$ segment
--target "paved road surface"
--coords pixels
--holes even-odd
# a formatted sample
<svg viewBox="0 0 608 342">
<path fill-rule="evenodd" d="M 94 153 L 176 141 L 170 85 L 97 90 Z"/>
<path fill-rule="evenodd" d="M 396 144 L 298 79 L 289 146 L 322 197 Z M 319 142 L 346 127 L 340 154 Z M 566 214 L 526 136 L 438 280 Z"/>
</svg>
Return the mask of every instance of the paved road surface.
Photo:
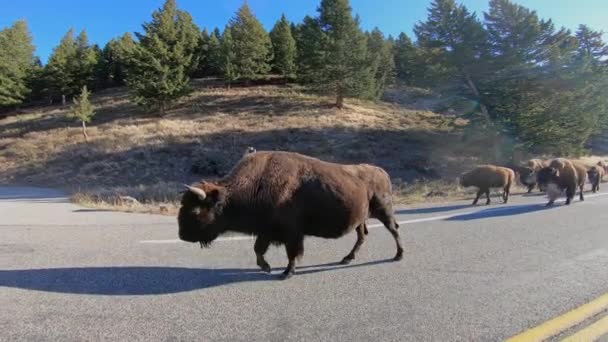
<svg viewBox="0 0 608 342">
<path fill-rule="evenodd" d="M 275 279 L 287 263 L 283 248 L 272 248 L 267 255 L 275 276 L 258 273 L 250 239 L 223 239 L 204 251 L 195 245 L 175 242 L 177 227 L 175 218 L 96 211 L 75 206 L 53 190 L 0 187 L 0 340 L 57 341 L 109 340 L 147 341 L 496 341 L 508 338 L 588 302 L 608 292 L 608 192 L 586 198 L 586 202 L 544 209 L 545 198 L 538 196 L 512 196 L 512 204 L 471 207 L 466 203 L 454 203 L 437 207 L 399 210 L 405 253 L 402 263 L 387 262 L 395 253 L 393 241 L 383 228 L 374 226 L 357 259 L 349 266 L 334 265 L 353 247 L 355 233 L 338 240 L 306 239 L 305 254 L 295 277 L 284 282 Z"/>
</svg>

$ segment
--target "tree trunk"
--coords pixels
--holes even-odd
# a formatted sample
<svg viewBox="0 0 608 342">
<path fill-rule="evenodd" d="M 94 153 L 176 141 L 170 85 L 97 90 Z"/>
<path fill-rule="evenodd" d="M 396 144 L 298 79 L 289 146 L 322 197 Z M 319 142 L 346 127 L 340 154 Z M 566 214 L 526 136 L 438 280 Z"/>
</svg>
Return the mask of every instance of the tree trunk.
<svg viewBox="0 0 608 342">
<path fill-rule="evenodd" d="M 231 82 L 232 81 L 228 80 L 227 85 L 227 89 L 229 89 L 230 91 L 231 87 Z"/>
<path fill-rule="evenodd" d="M 341 86 L 340 85 L 337 89 L 336 96 L 336 101 L 335 106 L 338 108 L 343 108 L 344 103 L 344 99 L 343 90 Z"/>
<path fill-rule="evenodd" d="M 63 93 L 62 95 L 62 106 L 65 106 L 66 104 L 66 97 Z"/>
<path fill-rule="evenodd" d="M 164 116 L 166 111 L 165 107 L 166 105 L 165 106 L 165 101 L 161 101 L 159 105 L 159 116 L 162 117 Z"/>
<path fill-rule="evenodd" d="M 484 118 L 488 124 L 491 123 L 490 117 L 487 108 L 481 101 L 481 95 L 478 89 L 472 79 L 468 73 L 465 73 L 465 77 L 467 84 L 469 88 L 477 98 L 480 108 L 481 111 L 484 116 Z"/>
<path fill-rule="evenodd" d="M 83 120 L 82 123 L 82 132 L 85 139 L 85 142 L 88 142 L 88 135 L 86 129 L 86 124 Z"/>
</svg>

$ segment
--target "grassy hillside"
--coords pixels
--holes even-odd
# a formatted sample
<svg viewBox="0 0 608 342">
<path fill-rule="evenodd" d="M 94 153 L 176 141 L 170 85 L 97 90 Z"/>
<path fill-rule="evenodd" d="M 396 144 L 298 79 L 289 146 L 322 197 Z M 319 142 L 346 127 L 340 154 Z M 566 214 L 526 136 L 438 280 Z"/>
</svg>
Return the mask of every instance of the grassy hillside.
<svg viewBox="0 0 608 342">
<path fill-rule="evenodd" d="M 183 183 L 221 176 L 231 168 L 249 145 L 261 150 L 288 150 L 308 154 L 325 160 L 348 163 L 371 162 L 385 168 L 392 176 L 400 202 L 443 199 L 455 192 L 454 177 L 474 163 L 482 162 L 487 153 L 485 143 L 469 139 L 464 144 L 461 131 L 466 122 L 453 116 L 437 114 L 423 109 L 425 101 L 409 100 L 416 105 L 365 102 L 349 100 L 345 109 L 340 110 L 329 106 L 331 99 L 310 95 L 293 86 L 267 86 L 227 89 L 198 85 L 191 95 L 179 103 L 163 118 L 144 113 L 130 101 L 125 89 L 112 89 L 96 94 L 92 99 L 98 110 L 89 130 L 89 143 L 84 142 L 78 123 L 66 118 L 67 107 L 52 107 L 30 108 L 0 120 L 0 183 L 41 185 L 58 187 L 71 191 L 78 201 L 101 206 L 122 204 L 119 196 L 130 195 L 149 205 L 132 207 L 127 209 L 172 212 Z"/>
</svg>

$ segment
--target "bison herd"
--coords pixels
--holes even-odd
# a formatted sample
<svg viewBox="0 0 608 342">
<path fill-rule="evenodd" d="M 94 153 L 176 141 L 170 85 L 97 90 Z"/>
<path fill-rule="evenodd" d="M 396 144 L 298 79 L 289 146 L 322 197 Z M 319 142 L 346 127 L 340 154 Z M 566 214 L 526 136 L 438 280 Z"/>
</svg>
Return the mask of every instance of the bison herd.
<svg viewBox="0 0 608 342">
<path fill-rule="evenodd" d="M 551 160 L 532 159 L 524 165 L 512 165 L 508 167 L 489 165 L 481 165 L 460 176 L 460 185 L 466 187 L 475 187 L 479 190 L 473 204 L 475 205 L 481 195 L 485 193 L 487 198 L 486 204 L 490 204 L 490 197 L 489 193 L 491 188 L 499 188 L 503 190 L 503 202 L 507 202 L 511 187 L 514 183 L 514 179 L 518 178 L 520 183 L 528 188 L 528 194 L 537 186 L 541 192 L 546 192 L 549 199 L 548 205 L 552 205 L 557 198 L 565 191 L 566 197 L 566 205 L 570 204 L 578 188 L 580 201 L 584 201 L 583 189 L 587 181 L 591 184 L 593 193 L 597 192 L 605 174 L 608 169 L 608 165 L 602 161 L 592 166 L 587 166 L 581 162 L 564 158 L 558 158 Z"/>
<path fill-rule="evenodd" d="M 216 181 L 187 185 L 181 200 L 181 206 L 178 214 L 179 238 L 184 241 L 198 243 L 203 247 L 209 246 L 218 236 L 227 232 L 236 232 L 255 236 L 254 250 L 258 265 L 264 272 L 270 272 L 271 268 L 264 256 L 270 245 L 284 245 L 289 262 L 281 278 L 286 279 L 295 273 L 296 260 L 303 256 L 305 235 L 325 238 L 338 238 L 356 230 L 357 239 L 351 251 L 340 262 L 346 265 L 355 258 L 368 233 L 366 222 L 370 217 L 381 221 L 394 240 L 396 247 L 395 262 L 403 258 L 403 249 L 393 208 L 391 180 L 386 171 L 379 167 L 368 164 L 347 165 L 327 162 L 297 153 L 277 151 L 269 152 L 249 148 L 227 176 Z M 552 160 L 530 160 L 526 165 L 506 167 L 491 165 L 481 165 L 459 177 L 460 186 L 478 188 L 473 205 L 485 193 L 486 204 L 490 204 L 490 189 L 499 188 L 503 190 L 502 199 L 507 203 L 512 186 L 518 181 L 531 191 L 536 187 L 548 194 L 550 206 L 565 189 L 567 199 L 565 203 L 569 205 L 578 187 L 580 194 L 580 200 L 584 200 L 582 188 L 588 179 L 596 192 L 608 166 L 601 162 L 589 168 L 578 162 L 562 158 Z"/>
</svg>

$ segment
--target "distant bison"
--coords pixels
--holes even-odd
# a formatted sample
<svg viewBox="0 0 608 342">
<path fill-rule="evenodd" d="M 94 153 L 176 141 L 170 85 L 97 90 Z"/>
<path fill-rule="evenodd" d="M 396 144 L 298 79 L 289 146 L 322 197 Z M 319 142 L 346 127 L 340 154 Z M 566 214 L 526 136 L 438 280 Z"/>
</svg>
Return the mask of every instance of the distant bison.
<svg viewBox="0 0 608 342">
<path fill-rule="evenodd" d="M 586 167 L 579 163 L 573 162 L 564 158 L 558 158 L 551 161 L 550 165 L 540 170 L 537 177 L 539 185 L 550 187 L 550 192 L 548 188 L 549 202 L 546 204 L 551 206 L 562 191 L 566 189 L 566 205 L 569 205 L 575 195 L 577 187 L 580 189 L 580 200 L 584 201 L 583 189 L 587 176 Z"/>
<path fill-rule="evenodd" d="M 594 165 L 588 169 L 587 173 L 590 184 L 591 182 L 592 188 L 592 192 L 595 193 L 599 190 L 599 186 L 602 181 L 605 174 L 605 171 L 603 167 L 599 165 Z"/>
<path fill-rule="evenodd" d="M 529 194 L 537 184 L 537 175 L 538 171 L 544 167 L 549 166 L 549 161 L 541 159 L 530 159 L 526 164 L 526 166 L 518 168 L 518 171 L 521 183 L 527 187 Z M 544 192 L 543 186 L 539 184 L 539 190 Z"/>
<path fill-rule="evenodd" d="M 608 173 L 608 165 L 605 161 L 601 160 L 596 164 L 596 165 L 601 167 L 604 171 L 604 173 Z"/>
<path fill-rule="evenodd" d="M 393 260 L 402 260 L 403 251 L 393 210 L 391 182 L 387 173 L 381 168 L 370 165 L 343 165 L 327 162 L 292 152 L 270 152 L 262 151 L 244 155 L 230 173 L 217 182 L 204 182 L 188 187 L 182 198 L 178 216 L 179 238 L 189 242 L 197 242 L 206 247 L 220 235 L 228 231 L 238 232 L 257 236 L 254 246 L 258 264 L 266 273 L 272 270 L 263 257 L 270 244 L 285 244 L 289 264 L 281 277 L 287 278 L 295 273 L 295 259 L 302 256 L 304 249 L 303 243 L 305 235 L 326 238 L 338 238 L 354 230 L 357 232 L 357 242 L 348 255 L 343 258 L 342 263 L 350 263 L 362 244 L 367 231 L 366 220 L 370 217 L 380 220 L 392 235 L 398 250 Z"/>
<path fill-rule="evenodd" d="M 476 205 L 481 195 L 485 193 L 487 198 L 486 205 L 490 204 L 490 188 L 499 188 L 503 189 L 503 195 L 502 195 L 504 203 L 507 203 L 511 187 L 515 179 L 515 174 L 513 170 L 508 168 L 492 165 L 481 165 L 468 172 L 461 175 L 460 180 L 460 184 L 465 187 L 473 186 L 478 188 L 478 192 L 472 204 Z"/>
</svg>

